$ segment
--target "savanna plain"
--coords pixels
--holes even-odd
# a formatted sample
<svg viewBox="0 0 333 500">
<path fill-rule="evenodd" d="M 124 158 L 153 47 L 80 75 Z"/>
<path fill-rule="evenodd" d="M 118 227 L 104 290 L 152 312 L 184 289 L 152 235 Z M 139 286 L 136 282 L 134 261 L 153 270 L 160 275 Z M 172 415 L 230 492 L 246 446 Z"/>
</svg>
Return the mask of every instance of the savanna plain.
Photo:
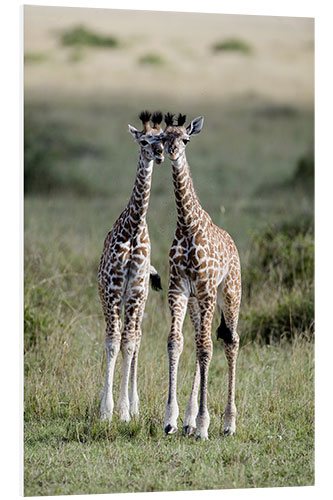
<svg viewBox="0 0 333 500">
<path fill-rule="evenodd" d="M 164 27 L 169 16 L 150 13 L 94 15 L 82 9 L 29 8 L 25 9 L 25 75 L 24 360 L 24 489 L 25 496 L 314 485 L 314 344 L 313 109 L 310 65 L 313 51 L 311 26 L 266 18 L 256 26 L 237 16 L 208 24 L 200 16 L 188 17 L 182 35 Z M 181 428 L 194 370 L 194 332 L 187 316 L 184 326 L 184 348 L 179 367 L 178 398 L 180 413 L 178 434 L 166 437 L 162 431 L 168 384 L 167 336 L 171 318 L 167 303 L 168 253 L 177 221 L 169 160 L 154 167 L 148 222 L 152 247 L 152 263 L 161 275 L 163 291 L 149 293 L 142 329 L 143 333 L 138 366 L 140 416 L 127 424 L 120 422 L 115 411 L 112 422 L 99 421 L 99 408 L 105 370 L 104 345 L 104 320 L 97 292 L 97 270 L 104 238 L 129 199 L 135 176 L 138 150 L 126 128 L 128 123 L 139 128 L 138 114 L 144 108 L 186 113 L 189 119 L 202 115 L 206 118 L 202 132 L 186 149 L 195 187 L 202 204 L 217 225 L 230 232 L 238 247 L 242 265 L 243 296 L 238 331 L 242 341 L 237 366 L 236 399 L 238 414 L 236 435 L 223 436 L 223 415 L 227 394 L 227 364 L 221 342 L 214 335 L 220 319 L 215 315 L 212 331 L 214 351 L 209 373 L 208 404 L 211 420 L 208 442 L 182 436 Z M 159 33 L 165 29 L 163 45 L 152 44 L 148 29 L 140 31 L 145 22 Z M 114 399 L 119 395 L 121 359 L 119 355 L 115 372 Z M 256 88 L 255 75 L 265 75 L 277 71 L 278 85 L 262 77 Z M 200 25 L 200 43 L 189 35 Z M 237 74 L 244 88 L 237 88 Z"/>
</svg>

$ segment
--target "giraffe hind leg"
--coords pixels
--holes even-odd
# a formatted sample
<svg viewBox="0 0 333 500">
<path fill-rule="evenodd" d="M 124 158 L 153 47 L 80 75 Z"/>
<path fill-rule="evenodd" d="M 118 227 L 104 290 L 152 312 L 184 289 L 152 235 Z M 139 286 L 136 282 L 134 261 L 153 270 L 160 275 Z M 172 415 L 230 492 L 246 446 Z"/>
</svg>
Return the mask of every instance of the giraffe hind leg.
<svg viewBox="0 0 333 500">
<path fill-rule="evenodd" d="M 221 317 L 221 323 L 217 331 L 217 337 L 223 339 L 225 354 L 228 364 L 228 395 L 224 418 L 224 434 L 231 435 L 235 433 L 236 429 L 236 421 L 237 411 L 235 403 L 236 364 L 237 360 L 239 345 L 239 337 L 237 332 L 237 328 L 240 302 L 240 288 L 235 288 L 232 284 L 230 277 L 228 275 L 218 290 L 218 303 L 222 310 Z"/>
</svg>

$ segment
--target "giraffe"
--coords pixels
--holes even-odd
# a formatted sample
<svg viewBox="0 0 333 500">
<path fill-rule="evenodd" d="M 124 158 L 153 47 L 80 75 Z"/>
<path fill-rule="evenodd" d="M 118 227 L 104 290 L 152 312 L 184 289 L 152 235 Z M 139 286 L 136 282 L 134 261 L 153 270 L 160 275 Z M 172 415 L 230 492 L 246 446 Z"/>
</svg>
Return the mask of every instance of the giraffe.
<svg viewBox="0 0 333 500">
<path fill-rule="evenodd" d="M 160 278 L 156 270 L 150 263 L 150 243 L 146 218 L 149 201 L 154 160 L 158 164 L 164 160 L 163 147 L 160 141 L 152 143 L 152 138 L 161 132 L 162 113 L 156 112 L 151 115 L 148 111 L 140 112 L 139 117 L 143 124 L 143 130 L 141 131 L 128 124 L 129 131 L 140 148 L 135 182 L 129 202 L 106 237 L 98 271 L 98 287 L 106 324 L 106 338 L 105 342 L 106 360 L 106 374 L 100 410 L 101 419 L 111 419 L 114 405 L 112 392 L 114 370 L 118 352 L 122 351 L 123 363 L 121 389 L 117 407 L 120 419 L 126 422 L 139 413 L 139 400 L 137 388 L 137 367 L 141 336 L 141 324 L 148 292 L 150 275 L 152 289 L 161 290 Z M 124 305 L 124 327 L 121 333 L 121 310 Z M 130 381 L 130 392 L 127 391 Z"/>
<path fill-rule="evenodd" d="M 236 365 L 239 343 L 237 327 L 241 297 L 241 275 L 239 255 L 235 244 L 229 234 L 215 225 L 208 214 L 202 207 L 195 192 L 189 165 L 186 158 L 185 151 L 188 142 L 202 130 L 204 117 L 197 117 L 185 128 L 186 116 L 179 114 L 177 124 L 174 124 L 174 115 L 168 113 L 165 117 L 166 128 L 157 139 L 162 139 L 165 152 L 171 161 L 173 182 L 177 212 L 177 222 L 175 234 L 169 255 L 170 272 L 168 294 L 168 300 L 171 313 L 171 327 L 168 338 L 169 372 L 169 393 L 165 413 L 164 432 L 171 435 L 177 431 L 177 420 L 179 411 L 176 394 L 178 364 L 183 347 L 182 326 L 188 306 L 195 333 L 196 354 L 195 369 L 191 393 L 186 408 L 184 427 L 185 436 L 195 433 L 196 439 L 208 439 L 208 430 L 210 419 L 207 407 L 207 381 L 209 365 L 212 357 L 213 346 L 211 338 L 211 326 L 216 302 L 221 310 L 221 320 L 216 337 L 223 339 L 229 374 L 227 402 L 224 417 L 224 434 L 234 434 L 236 427 L 235 385 Z M 197 404 L 200 385 L 200 405 Z"/>
</svg>

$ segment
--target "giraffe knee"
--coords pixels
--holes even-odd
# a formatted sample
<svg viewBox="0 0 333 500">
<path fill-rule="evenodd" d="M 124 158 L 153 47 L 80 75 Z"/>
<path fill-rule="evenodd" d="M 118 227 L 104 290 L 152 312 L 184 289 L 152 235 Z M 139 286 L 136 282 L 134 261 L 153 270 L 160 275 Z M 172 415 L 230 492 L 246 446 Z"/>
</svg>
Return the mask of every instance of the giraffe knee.
<svg viewBox="0 0 333 500">
<path fill-rule="evenodd" d="M 115 338 L 113 339 L 107 339 L 105 343 L 105 350 L 108 357 L 113 358 L 117 356 L 120 350 L 120 338 Z"/>
<path fill-rule="evenodd" d="M 167 348 L 169 355 L 169 356 L 175 354 L 179 354 L 182 352 L 183 348 L 183 341 L 181 338 L 177 338 L 171 337 L 171 339 L 169 335 L 168 343 L 167 344 Z"/>
</svg>

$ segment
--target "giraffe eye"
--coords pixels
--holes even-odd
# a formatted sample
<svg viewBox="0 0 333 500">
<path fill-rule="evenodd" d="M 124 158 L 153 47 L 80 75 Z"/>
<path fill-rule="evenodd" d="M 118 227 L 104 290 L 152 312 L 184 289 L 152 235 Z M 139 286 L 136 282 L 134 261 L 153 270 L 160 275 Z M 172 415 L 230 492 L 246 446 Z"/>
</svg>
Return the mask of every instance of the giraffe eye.
<svg viewBox="0 0 333 500">
<path fill-rule="evenodd" d="M 148 144 L 149 143 L 145 140 L 141 140 L 140 143 L 142 146 L 147 146 Z"/>
<path fill-rule="evenodd" d="M 184 145 L 188 145 L 186 144 L 191 140 L 187 139 L 183 139 L 182 142 L 183 140 Z"/>
</svg>

